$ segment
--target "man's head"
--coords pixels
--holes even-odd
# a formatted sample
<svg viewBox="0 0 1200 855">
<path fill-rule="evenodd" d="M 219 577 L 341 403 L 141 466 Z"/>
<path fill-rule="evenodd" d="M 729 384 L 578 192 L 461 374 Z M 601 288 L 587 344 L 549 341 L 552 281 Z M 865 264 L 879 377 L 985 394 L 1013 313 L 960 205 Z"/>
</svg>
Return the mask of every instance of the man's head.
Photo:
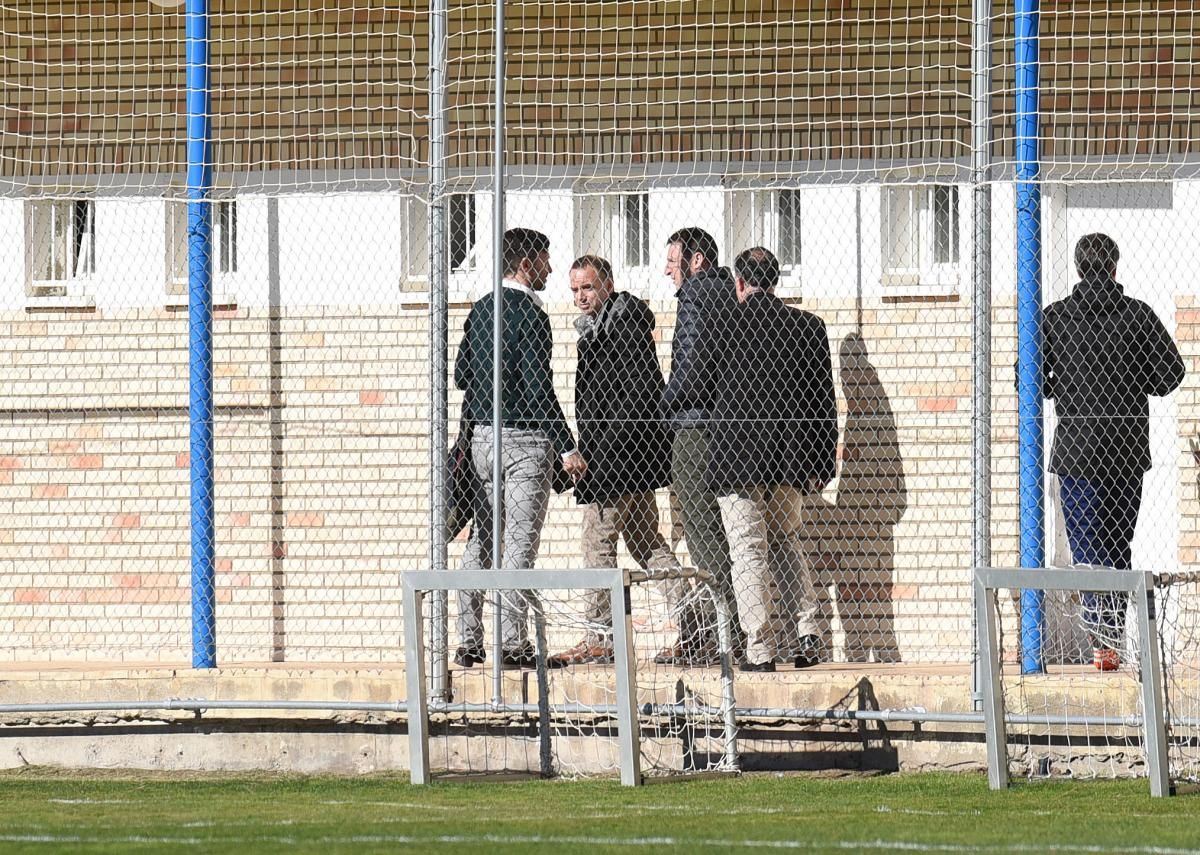
<svg viewBox="0 0 1200 855">
<path fill-rule="evenodd" d="M 1118 247 L 1112 238 L 1102 233 L 1092 233 L 1084 236 L 1078 241 L 1075 250 L 1075 262 L 1079 275 L 1083 278 L 1093 278 L 1104 276 L 1115 279 L 1119 254 Z"/>
<path fill-rule="evenodd" d="M 697 227 L 689 227 L 674 232 L 667 241 L 667 259 L 664 273 L 679 287 L 689 278 L 706 269 L 717 266 L 719 262 L 717 245 L 714 239 L 707 231 Z"/>
<path fill-rule="evenodd" d="M 609 261 L 601 257 L 593 255 L 585 255 L 576 259 L 572 264 L 569 276 L 569 282 L 576 307 L 585 315 L 596 316 L 614 291 L 612 267 Z"/>
<path fill-rule="evenodd" d="M 511 228 L 504 233 L 504 275 L 534 291 L 539 291 L 545 288 L 547 278 L 552 271 L 549 258 L 549 240 L 546 235 L 535 230 L 524 228 Z"/>
<path fill-rule="evenodd" d="M 780 279 L 780 265 L 773 253 L 762 247 L 754 247 L 744 251 L 737 256 L 734 264 L 735 282 L 739 302 L 745 302 L 749 295 L 758 291 L 773 292 Z"/>
</svg>

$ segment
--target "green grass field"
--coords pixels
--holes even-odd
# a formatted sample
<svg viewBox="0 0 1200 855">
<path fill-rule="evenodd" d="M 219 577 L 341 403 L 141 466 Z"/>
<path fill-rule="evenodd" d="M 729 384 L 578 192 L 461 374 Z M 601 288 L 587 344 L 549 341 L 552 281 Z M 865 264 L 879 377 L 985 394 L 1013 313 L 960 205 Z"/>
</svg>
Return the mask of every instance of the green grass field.
<svg viewBox="0 0 1200 855">
<path fill-rule="evenodd" d="M 278 851 L 307 853 L 430 852 L 712 852 L 716 851 L 1113 853 L 1140 852 L 1167 855 L 1200 850 L 1200 796 L 1151 800 L 1145 781 L 1023 783 L 1004 793 L 990 793 L 982 775 L 914 774 L 859 778 L 753 776 L 652 785 L 635 791 L 610 782 L 442 783 L 415 789 L 400 778 L 365 778 L 92 776 L 31 770 L 0 775 L 0 852 L 85 852 L 89 853 L 172 852 L 239 853 Z"/>
</svg>

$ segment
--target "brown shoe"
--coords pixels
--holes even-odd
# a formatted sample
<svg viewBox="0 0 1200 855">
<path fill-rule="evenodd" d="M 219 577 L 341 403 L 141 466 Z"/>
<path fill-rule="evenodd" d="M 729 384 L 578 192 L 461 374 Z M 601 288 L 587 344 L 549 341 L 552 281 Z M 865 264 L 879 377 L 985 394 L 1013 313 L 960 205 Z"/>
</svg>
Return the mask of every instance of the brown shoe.
<svg viewBox="0 0 1200 855">
<path fill-rule="evenodd" d="M 679 665 L 686 664 L 684 660 L 684 650 L 682 642 L 677 639 L 675 642 L 665 647 L 656 654 L 653 661 L 657 664 L 664 665 Z"/>
<path fill-rule="evenodd" d="M 547 663 L 550 668 L 561 668 L 575 665 L 590 664 L 611 664 L 615 658 L 611 643 L 605 642 L 595 642 L 589 639 L 585 639 L 573 647 L 561 653 L 548 657 Z"/>
</svg>

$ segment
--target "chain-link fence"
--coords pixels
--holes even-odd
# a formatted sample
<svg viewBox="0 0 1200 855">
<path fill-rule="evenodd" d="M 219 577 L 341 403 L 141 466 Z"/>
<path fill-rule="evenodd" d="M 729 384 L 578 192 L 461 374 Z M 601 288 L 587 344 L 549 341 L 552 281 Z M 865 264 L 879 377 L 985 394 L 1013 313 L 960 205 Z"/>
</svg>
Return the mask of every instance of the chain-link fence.
<svg viewBox="0 0 1200 855">
<path fill-rule="evenodd" d="M 407 5 L 374 0 L 207 4 L 208 82 L 187 75 L 202 3 L 0 3 L 0 244 L 0 557 L 0 662 L 180 663 L 193 656 L 193 573 L 212 571 L 218 663 L 403 663 L 399 572 L 432 568 L 695 567 L 712 574 L 736 618 L 733 653 L 745 672 L 877 667 L 962 676 L 959 710 L 973 710 L 973 565 L 1099 565 L 1185 573 L 1195 562 L 1197 519 L 1193 245 L 1199 15 L 1186 3 L 1079 3 L 1037 11 L 1037 3 L 841 3 L 806 7 L 640 2 Z M 1012 668 L 1048 672 L 1063 696 L 1126 658 L 1122 602 L 1100 593 L 1075 599 L 1029 594 L 1013 605 Z M 524 598 L 513 593 L 499 612 L 467 595 L 430 601 L 431 677 L 446 697 L 463 671 L 530 664 Z M 647 587 L 636 604 L 641 660 L 665 674 L 712 666 L 714 604 L 679 579 Z M 602 666 L 612 649 L 605 604 L 581 598 L 547 651 L 560 667 Z M 1195 659 L 1194 590 L 1185 584 L 1165 608 L 1162 633 L 1180 647 L 1167 668 Z M 197 460 L 194 378 L 211 334 L 211 486 Z M 196 292 L 198 271 L 211 276 L 211 323 L 197 330 Z M 212 538 L 196 542 L 193 500 L 212 494 Z M 495 13 L 506 18 L 498 67 Z M 1176 697 L 1200 694 L 1180 675 Z"/>
</svg>

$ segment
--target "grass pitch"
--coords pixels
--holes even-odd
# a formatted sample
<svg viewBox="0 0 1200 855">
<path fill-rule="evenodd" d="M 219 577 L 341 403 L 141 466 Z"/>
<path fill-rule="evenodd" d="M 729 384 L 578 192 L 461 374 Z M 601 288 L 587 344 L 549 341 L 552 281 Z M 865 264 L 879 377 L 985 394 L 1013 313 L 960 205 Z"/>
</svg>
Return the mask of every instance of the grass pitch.
<svg viewBox="0 0 1200 855">
<path fill-rule="evenodd" d="M 399 778 L 365 778 L 89 776 L 33 770 L 0 775 L 0 852 L 135 853 L 139 852 L 254 853 L 484 852 L 697 853 L 735 851 L 1008 853 L 1098 853 L 1139 852 L 1154 855 L 1200 852 L 1200 796 L 1151 800 L 1145 781 L 1020 783 L 1007 792 L 990 793 L 982 775 L 912 774 L 865 778 L 767 777 L 692 781 L 625 790 L 613 782 L 442 783 L 415 789 Z"/>
</svg>

